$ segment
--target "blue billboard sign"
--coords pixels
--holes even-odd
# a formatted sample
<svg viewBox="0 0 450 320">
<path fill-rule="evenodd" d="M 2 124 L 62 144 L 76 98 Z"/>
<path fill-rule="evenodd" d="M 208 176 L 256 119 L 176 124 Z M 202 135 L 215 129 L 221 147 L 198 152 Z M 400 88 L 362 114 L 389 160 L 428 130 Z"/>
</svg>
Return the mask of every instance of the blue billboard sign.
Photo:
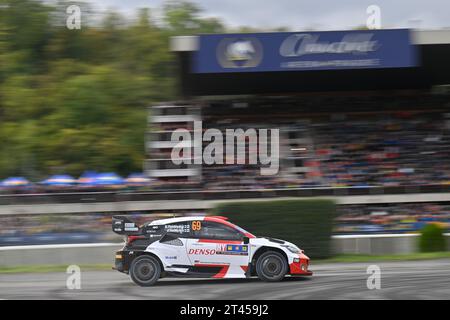
<svg viewBox="0 0 450 320">
<path fill-rule="evenodd" d="M 193 55 L 192 72 L 197 73 L 257 72 L 348 69 L 385 68 L 400 68 L 417 66 L 417 56 L 416 47 L 411 44 L 409 29 L 393 29 L 391 30 L 361 30 L 317 32 L 289 32 L 246 34 L 225 34 L 203 35 L 199 36 L 199 48 Z"/>
</svg>

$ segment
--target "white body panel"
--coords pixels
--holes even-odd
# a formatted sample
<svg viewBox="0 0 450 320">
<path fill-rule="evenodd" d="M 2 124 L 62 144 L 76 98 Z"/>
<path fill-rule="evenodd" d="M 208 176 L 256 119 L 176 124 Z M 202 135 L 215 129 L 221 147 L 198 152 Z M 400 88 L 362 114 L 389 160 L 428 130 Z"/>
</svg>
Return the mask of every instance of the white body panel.
<svg viewBox="0 0 450 320">
<path fill-rule="evenodd" d="M 147 251 L 157 255 L 165 267 L 173 265 L 191 265 L 186 251 L 187 239 L 180 238 L 183 244 L 182 246 L 171 245 L 169 244 L 161 243 L 157 241 L 149 245 L 146 250 Z"/>
<path fill-rule="evenodd" d="M 294 263 L 294 259 L 299 259 L 301 252 L 294 244 L 285 241 L 254 237 L 250 238 L 248 244 L 244 244 L 244 242 L 239 240 L 223 240 L 188 238 L 184 238 L 181 234 L 178 238 L 179 242 L 161 243 L 159 240 L 147 246 L 146 251 L 156 255 L 161 261 L 165 271 L 185 273 L 192 267 L 216 267 L 222 270 L 214 277 L 221 278 L 245 278 L 247 268 L 255 253 L 262 247 L 267 247 L 281 250 L 287 256 L 288 264 Z M 166 225 L 185 222 L 190 223 L 196 221 L 204 221 L 204 217 L 183 217 L 158 220 L 151 222 L 150 225 Z M 296 254 L 289 250 L 288 245 L 299 250 Z"/>
</svg>

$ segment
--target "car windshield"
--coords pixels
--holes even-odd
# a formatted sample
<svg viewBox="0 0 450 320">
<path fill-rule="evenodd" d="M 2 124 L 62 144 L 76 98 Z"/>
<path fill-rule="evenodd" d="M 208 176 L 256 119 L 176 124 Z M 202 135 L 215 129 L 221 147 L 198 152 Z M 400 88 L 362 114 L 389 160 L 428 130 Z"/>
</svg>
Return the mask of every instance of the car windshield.
<svg viewBox="0 0 450 320">
<path fill-rule="evenodd" d="M 240 232 L 244 234 L 250 234 L 254 235 L 253 234 L 242 228 L 234 224 L 232 224 L 234 228 L 238 230 Z"/>
</svg>

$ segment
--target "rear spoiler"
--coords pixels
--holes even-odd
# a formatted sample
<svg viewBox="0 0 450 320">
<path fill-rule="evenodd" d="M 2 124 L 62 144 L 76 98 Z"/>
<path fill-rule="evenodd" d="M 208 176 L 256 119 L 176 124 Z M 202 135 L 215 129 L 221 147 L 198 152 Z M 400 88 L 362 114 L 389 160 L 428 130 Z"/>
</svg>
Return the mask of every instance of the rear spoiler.
<svg viewBox="0 0 450 320">
<path fill-rule="evenodd" d="M 141 228 L 134 222 L 130 220 L 125 216 L 113 216 L 112 219 L 112 231 L 120 235 L 137 235 L 141 234 Z"/>
</svg>

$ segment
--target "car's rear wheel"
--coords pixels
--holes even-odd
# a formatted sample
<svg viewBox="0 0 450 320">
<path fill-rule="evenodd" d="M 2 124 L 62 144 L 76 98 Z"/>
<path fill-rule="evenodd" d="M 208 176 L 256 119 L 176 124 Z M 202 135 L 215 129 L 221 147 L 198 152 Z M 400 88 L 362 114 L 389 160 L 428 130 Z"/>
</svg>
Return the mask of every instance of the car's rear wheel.
<svg viewBox="0 0 450 320">
<path fill-rule="evenodd" d="M 281 281 L 287 273 L 288 269 L 288 265 L 285 257 L 281 253 L 274 251 L 267 251 L 258 258 L 256 262 L 256 272 L 259 278 L 264 281 Z"/>
<path fill-rule="evenodd" d="M 161 272 L 161 267 L 159 261 L 155 258 L 151 256 L 146 255 L 142 255 L 134 259 L 131 264 L 129 272 L 131 278 L 137 285 L 146 287 L 147 286 L 151 286 L 160 278 Z"/>
</svg>

